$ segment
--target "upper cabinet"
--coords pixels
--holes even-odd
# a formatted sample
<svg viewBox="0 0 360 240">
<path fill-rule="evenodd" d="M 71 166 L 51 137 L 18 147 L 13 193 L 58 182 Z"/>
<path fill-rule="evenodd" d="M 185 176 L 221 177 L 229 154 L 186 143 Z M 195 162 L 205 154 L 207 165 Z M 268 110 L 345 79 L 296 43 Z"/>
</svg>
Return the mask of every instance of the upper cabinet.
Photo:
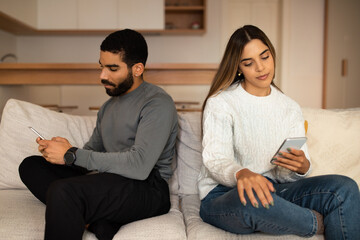
<svg viewBox="0 0 360 240">
<path fill-rule="evenodd" d="M 36 27 L 37 25 L 37 0 L 0 0 L 0 13 L 1 15 L 5 14 L 14 21 L 18 21 L 24 23 L 26 23 L 27 26 L 32 27 Z M 0 21 L 1 29 L 4 29 L 6 32 L 6 26 L 5 22 L 1 18 Z M 5 25 L 5 30 L 4 28 Z"/>
<path fill-rule="evenodd" d="M 38 0 L 37 9 L 37 28 L 40 30 L 66 30 L 64 29 L 74 30 L 78 28 L 78 20 L 77 22 L 78 14 L 78 2 L 73 0 L 64 0 L 60 1 L 56 0 Z"/>
<path fill-rule="evenodd" d="M 122 29 L 124 28 L 128 28 L 140 30 L 155 30 L 153 29 L 163 30 L 165 25 L 164 22 L 164 0 L 130 0 L 119 0 L 118 9 L 118 28 Z"/>
<path fill-rule="evenodd" d="M 236 29 L 246 24 L 249 24 L 257 26 L 263 31 L 265 32 L 276 49 L 280 49 L 280 41 L 279 36 L 281 36 L 281 0 L 227 0 L 222 2 L 221 34 L 221 45 L 223 49 L 222 52 L 224 51 L 227 43 L 230 37 Z"/>
<path fill-rule="evenodd" d="M 100 0 L 77 0 L 78 4 L 78 30 L 104 29 L 118 29 L 117 23 L 118 15 L 119 15 L 118 10 L 118 5 L 121 5 L 122 1 L 114 0 L 98 1 Z"/>
<path fill-rule="evenodd" d="M 128 28 L 145 30 L 143 29 L 164 30 L 164 0 L 154 0 L 150 1 L 146 0 L 107 0 L 103 1 L 93 0 L 65 0 L 61 1 L 55 0 L 38 0 L 38 29 L 43 30 L 108 30 Z"/>
<path fill-rule="evenodd" d="M 146 34 L 201 34 L 205 32 L 206 20 L 206 0 L 117 0 L 52 0 L 38 0 L 33 2 L 37 11 L 35 24 L 29 24 L 17 16 L 25 14 L 16 14 L 17 11 L 23 12 L 21 5 L 8 7 L 9 0 L 0 0 L 0 29 L 19 35 L 34 35 L 55 34 L 60 35 L 93 34 L 106 34 L 118 29 L 131 28 Z"/>
</svg>

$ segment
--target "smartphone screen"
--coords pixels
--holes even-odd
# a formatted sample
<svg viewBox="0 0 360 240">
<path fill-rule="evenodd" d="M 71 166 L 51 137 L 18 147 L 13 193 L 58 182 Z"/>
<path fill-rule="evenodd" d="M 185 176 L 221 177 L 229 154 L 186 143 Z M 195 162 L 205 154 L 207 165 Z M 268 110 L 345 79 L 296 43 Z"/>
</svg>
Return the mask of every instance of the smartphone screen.
<svg viewBox="0 0 360 240">
<path fill-rule="evenodd" d="M 296 137 L 294 138 L 288 138 L 284 140 L 284 141 L 273 157 L 270 162 L 272 163 L 274 161 L 273 158 L 277 156 L 278 156 L 280 151 L 283 152 L 288 152 L 287 149 L 288 148 L 293 148 L 299 150 L 305 143 L 307 139 L 306 137 Z"/>
</svg>

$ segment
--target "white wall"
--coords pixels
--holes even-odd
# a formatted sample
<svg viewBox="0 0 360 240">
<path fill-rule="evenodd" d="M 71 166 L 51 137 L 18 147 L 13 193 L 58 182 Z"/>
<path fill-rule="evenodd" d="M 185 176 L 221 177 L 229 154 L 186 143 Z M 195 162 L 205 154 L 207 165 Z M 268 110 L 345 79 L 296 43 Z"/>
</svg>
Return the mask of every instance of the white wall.
<svg viewBox="0 0 360 240">
<path fill-rule="evenodd" d="M 16 37 L 11 34 L 8 33 L 1 30 L 0 31 L 0 58 L 4 56 L 6 54 L 16 54 Z"/>
<path fill-rule="evenodd" d="M 15 54 L 16 56 L 16 38 L 12 35 L 6 32 L 0 30 L 0 58 L 7 54 Z M 11 95 L 8 90 L 4 86 L 0 86 L 0 115 L 1 115 L 3 107 L 4 107 L 6 101 Z"/>
</svg>

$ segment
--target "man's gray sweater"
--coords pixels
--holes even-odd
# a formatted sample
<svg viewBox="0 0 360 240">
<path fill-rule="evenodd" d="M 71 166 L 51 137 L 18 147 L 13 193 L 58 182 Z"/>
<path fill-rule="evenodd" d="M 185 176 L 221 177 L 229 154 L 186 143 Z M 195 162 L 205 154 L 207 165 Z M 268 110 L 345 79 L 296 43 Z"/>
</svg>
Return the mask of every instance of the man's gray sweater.
<svg viewBox="0 0 360 240">
<path fill-rule="evenodd" d="M 172 173 L 171 164 L 175 151 L 175 145 L 177 133 L 177 113 L 172 98 L 163 90 L 159 87 L 146 82 L 143 82 L 140 86 L 130 93 L 116 97 L 112 97 L 99 109 L 96 126 L 91 137 L 82 149 L 78 149 L 76 153 L 77 158 L 74 164 L 92 170 L 96 170 L 100 172 L 106 172 L 118 174 L 131 179 L 143 180 L 147 178 L 153 168 L 158 169 L 162 177 L 167 180 L 171 177 Z"/>
</svg>

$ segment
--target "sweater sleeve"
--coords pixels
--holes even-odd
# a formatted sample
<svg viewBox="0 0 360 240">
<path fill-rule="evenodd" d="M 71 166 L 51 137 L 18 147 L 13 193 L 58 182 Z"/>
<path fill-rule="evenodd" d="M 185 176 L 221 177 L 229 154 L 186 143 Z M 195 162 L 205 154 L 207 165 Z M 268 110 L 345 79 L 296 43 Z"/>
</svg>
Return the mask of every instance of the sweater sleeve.
<svg viewBox="0 0 360 240">
<path fill-rule="evenodd" d="M 96 151 L 99 152 L 104 152 L 105 150 L 102 140 L 100 128 L 101 116 L 102 109 L 100 109 L 97 115 L 97 118 L 96 125 L 90 138 L 86 144 L 84 145 L 83 149 Z"/>
<path fill-rule="evenodd" d="M 225 110 L 225 106 L 217 101 L 213 101 L 210 97 L 207 102 L 203 118 L 203 164 L 213 179 L 219 183 L 226 186 L 236 186 L 236 179 L 235 175 L 237 171 L 241 170 L 243 167 L 235 161 L 234 157 L 233 140 L 233 116 Z"/>
<path fill-rule="evenodd" d="M 155 165 L 163 151 L 171 134 L 177 126 L 177 117 L 176 110 L 172 101 L 170 98 L 166 99 L 162 98 L 154 98 L 144 106 L 141 113 L 141 117 L 139 122 L 134 144 L 127 150 L 119 152 L 100 152 L 87 149 L 78 149 L 76 153 L 77 157 L 75 164 L 86 168 L 90 170 L 97 170 L 101 172 L 108 172 L 118 174 L 128 178 L 140 180 L 146 179 Z M 172 153 L 168 155 L 172 158 Z"/>
<path fill-rule="evenodd" d="M 308 151 L 307 144 L 305 143 L 301 150 L 303 150 L 306 157 L 309 160 L 310 164 L 309 170 L 304 174 L 299 174 L 297 173 L 281 167 L 277 167 L 273 169 L 277 180 L 282 183 L 285 182 L 292 182 L 306 177 L 310 174 L 311 170 L 311 162 L 310 157 Z M 289 137 L 301 137 L 305 136 L 304 118 L 303 117 L 300 106 L 296 104 L 296 106 L 289 117 L 290 126 L 291 126 L 289 133 Z"/>
</svg>

